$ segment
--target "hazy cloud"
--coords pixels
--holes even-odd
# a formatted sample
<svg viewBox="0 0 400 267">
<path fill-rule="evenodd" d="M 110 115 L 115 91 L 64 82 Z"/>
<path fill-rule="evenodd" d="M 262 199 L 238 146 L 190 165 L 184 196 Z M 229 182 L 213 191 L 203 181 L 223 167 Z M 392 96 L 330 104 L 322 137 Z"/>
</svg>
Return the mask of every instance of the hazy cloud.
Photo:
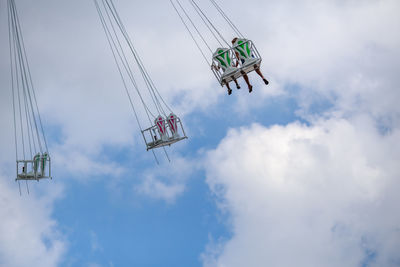
<svg viewBox="0 0 400 267">
<path fill-rule="evenodd" d="M 67 245 L 57 226 L 57 222 L 52 219 L 51 215 L 55 199 L 59 198 L 62 192 L 60 187 L 54 184 L 50 185 L 52 190 L 48 192 L 37 190 L 43 193 L 41 197 L 37 195 L 36 190 L 32 190 L 28 196 L 25 191 L 25 183 L 21 184 L 23 195 L 19 196 L 17 183 L 6 182 L 10 181 L 9 177 L 0 175 L 0 265 L 13 267 L 22 266 L 58 266 L 64 255 Z M 46 184 L 41 182 L 39 187 L 46 188 Z M 46 189 L 50 189 L 48 185 Z"/>
</svg>

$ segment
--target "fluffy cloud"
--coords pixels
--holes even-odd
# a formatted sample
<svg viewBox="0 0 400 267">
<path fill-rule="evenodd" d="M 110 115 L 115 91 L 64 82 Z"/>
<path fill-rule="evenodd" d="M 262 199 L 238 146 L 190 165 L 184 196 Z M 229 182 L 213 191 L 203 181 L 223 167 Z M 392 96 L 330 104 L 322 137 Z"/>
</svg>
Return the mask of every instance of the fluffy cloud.
<svg viewBox="0 0 400 267">
<path fill-rule="evenodd" d="M 162 181 L 160 179 L 153 176 L 147 176 L 143 182 L 139 186 L 135 186 L 135 191 L 142 194 L 149 196 L 155 199 L 160 199 L 164 200 L 169 203 L 174 202 L 177 196 L 183 193 L 184 189 L 184 183 L 177 183 L 169 184 Z"/>
<path fill-rule="evenodd" d="M 57 228 L 57 224 L 51 217 L 54 200 L 59 197 L 61 193 L 60 188 L 56 185 L 52 184 L 50 193 L 46 193 L 39 197 L 35 193 L 36 190 L 31 190 L 30 195 L 23 194 L 19 197 L 18 187 L 15 183 L 11 184 L 9 177 L 0 175 L 0 265 L 13 267 L 22 266 L 58 266 L 62 259 L 66 248 L 66 244 L 59 232 Z M 40 186 L 50 190 L 50 187 L 47 188 L 44 181 Z M 23 190 L 25 186 L 23 182 L 21 186 Z"/>
<path fill-rule="evenodd" d="M 400 232 L 400 216 L 398 212 L 400 181 L 400 170 L 397 163 L 400 159 L 399 147 L 400 131 L 396 130 L 384 136 L 380 135 L 368 119 L 361 118 L 354 121 L 335 119 L 317 122 L 313 127 L 296 123 L 268 128 L 256 125 L 238 130 L 231 130 L 217 148 L 209 153 L 207 163 L 207 182 L 212 190 L 220 199 L 222 208 L 230 214 L 230 225 L 233 235 L 232 239 L 223 244 L 218 244 L 220 254 L 214 255 L 215 251 L 211 248 L 204 258 L 205 266 L 355 266 L 368 263 L 368 266 L 399 266 Z"/>
<path fill-rule="evenodd" d="M 388 115 L 388 111 L 400 113 L 399 107 L 395 102 L 400 96 L 398 91 L 400 63 L 400 37 L 396 32 L 400 24 L 400 19 L 397 13 L 400 7 L 399 1 L 325 1 L 321 2 L 309 1 L 271 1 L 260 3 L 269 13 L 262 18 L 262 25 L 269 25 L 264 28 L 266 36 L 261 39 L 260 49 L 265 52 L 265 66 L 278 83 L 297 85 L 299 102 L 302 107 L 307 110 L 322 98 L 331 102 L 339 113 L 366 112 L 377 118 Z M 255 15 L 257 11 L 249 9 L 242 12 Z M 256 36 L 258 28 L 253 27 L 251 33 Z"/>
<path fill-rule="evenodd" d="M 149 196 L 154 199 L 158 199 L 166 201 L 167 203 L 171 203 L 175 202 L 176 198 L 184 192 L 187 180 L 195 170 L 199 167 L 196 163 L 174 155 L 173 158 L 173 164 L 165 162 L 161 165 L 149 170 L 146 170 L 144 174 L 142 183 L 134 186 L 134 191 L 143 195 Z"/>
</svg>

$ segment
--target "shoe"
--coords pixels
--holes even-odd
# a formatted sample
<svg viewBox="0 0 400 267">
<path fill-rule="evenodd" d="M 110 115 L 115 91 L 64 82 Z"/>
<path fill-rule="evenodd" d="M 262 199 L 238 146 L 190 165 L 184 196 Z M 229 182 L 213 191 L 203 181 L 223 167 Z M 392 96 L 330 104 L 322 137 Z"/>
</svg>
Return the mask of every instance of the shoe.
<svg viewBox="0 0 400 267">
<path fill-rule="evenodd" d="M 253 92 L 252 91 L 253 86 L 249 86 L 249 93 Z"/>
<path fill-rule="evenodd" d="M 232 91 L 231 89 L 228 89 L 228 95 L 231 95 Z"/>
<path fill-rule="evenodd" d="M 267 86 L 269 83 L 267 79 L 263 79 L 264 82 Z"/>
</svg>

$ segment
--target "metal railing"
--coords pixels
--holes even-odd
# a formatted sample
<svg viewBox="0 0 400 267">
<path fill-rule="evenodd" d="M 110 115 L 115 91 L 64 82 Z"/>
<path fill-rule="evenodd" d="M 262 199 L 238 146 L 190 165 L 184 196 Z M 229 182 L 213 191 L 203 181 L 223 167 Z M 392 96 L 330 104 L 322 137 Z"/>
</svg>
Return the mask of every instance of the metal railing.
<svg viewBox="0 0 400 267">
<path fill-rule="evenodd" d="M 176 124 L 177 128 L 175 134 L 171 129 L 167 119 L 162 120 L 165 124 L 165 133 L 163 136 L 160 132 L 157 125 L 154 125 L 148 128 L 141 131 L 145 142 L 147 151 L 152 149 L 169 145 L 188 138 L 185 133 L 181 120 L 176 116 Z"/>
<path fill-rule="evenodd" d="M 37 180 L 37 181 L 41 179 L 52 179 L 51 174 L 51 161 L 49 156 L 47 156 L 44 163 L 42 157 L 40 158 L 40 162 L 35 171 L 34 164 L 34 160 L 17 160 L 16 163 L 16 170 L 17 176 L 15 180 Z M 20 168 L 23 171 L 19 172 Z M 28 169 L 32 170 L 28 172 Z M 46 165 L 48 166 L 46 169 Z"/>
<path fill-rule="evenodd" d="M 229 49 L 222 52 L 214 56 L 211 64 L 211 68 L 215 76 L 221 85 L 222 86 L 227 83 L 235 79 L 239 78 L 245 74 L 250 72 L 260 67 L 262 59 L 255 45 L 250 39 L 245 42 L 237 45 L 229 48 Z M 232 68 L 238 69 L 234 72 L 233 72 L 228 75 L 224 75 L 224 71 L 220 68 L 216 68 L 215 66 L 216 57 L 221 56 L 226 53 L 229 53 L 229 55 L 232 60 Z M 248 44 L 251 52 L 251 56 L 254 60 L 254 63 L 248 65 L 246 61 L 244 63 L 237 55 L 237 51 L 235 50 L 237 47 Z"/>
</svg>

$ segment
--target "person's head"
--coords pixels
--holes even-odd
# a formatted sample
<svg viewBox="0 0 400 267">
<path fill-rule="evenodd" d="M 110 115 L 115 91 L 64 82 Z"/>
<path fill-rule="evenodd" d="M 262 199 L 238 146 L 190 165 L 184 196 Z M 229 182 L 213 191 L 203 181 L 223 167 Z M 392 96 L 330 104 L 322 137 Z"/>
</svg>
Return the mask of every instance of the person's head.
<svg viewBox="0 0 400 267">
<path fill-rule="evenodd" d="M 234 44 L 238 38 L 236 36 L 234 39 L 233 37 L 232 44 Z"/>
</svg>

